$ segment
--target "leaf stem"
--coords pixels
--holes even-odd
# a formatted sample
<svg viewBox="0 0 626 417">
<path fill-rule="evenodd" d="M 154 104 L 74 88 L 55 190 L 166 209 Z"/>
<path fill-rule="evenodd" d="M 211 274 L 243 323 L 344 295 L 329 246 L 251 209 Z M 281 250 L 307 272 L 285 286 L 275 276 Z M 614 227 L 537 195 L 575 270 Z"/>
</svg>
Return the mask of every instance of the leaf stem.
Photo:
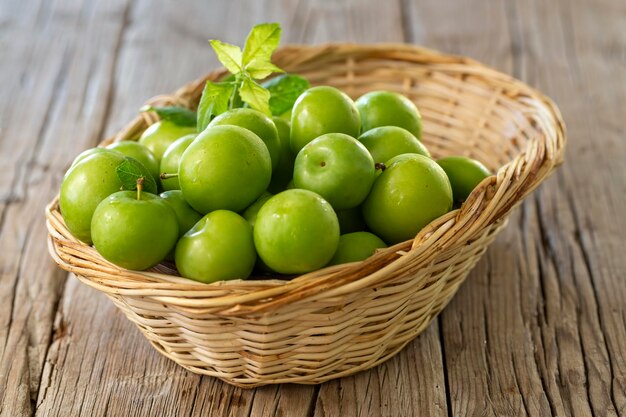
<svg viewBox="0 0 626 417">
<path fill-rule="evenodd" d="M 141 193 L 143 189 L 144 179 L 145 181 L 144 177 L 140 177 L 138 178 L 137 179 L 137 200 L 141 200 Z"/>
<path fill-rule="evenodd" d="M 237 92 L 239 88 L 239 86 L 241 82 L 241 77 L 238 73 L 235 77 L 234 85 L 232 93 L 230 98 L 229 101 L 228 109 L 231 110 L 234 108 L 234 104 Z"/>
</svg>

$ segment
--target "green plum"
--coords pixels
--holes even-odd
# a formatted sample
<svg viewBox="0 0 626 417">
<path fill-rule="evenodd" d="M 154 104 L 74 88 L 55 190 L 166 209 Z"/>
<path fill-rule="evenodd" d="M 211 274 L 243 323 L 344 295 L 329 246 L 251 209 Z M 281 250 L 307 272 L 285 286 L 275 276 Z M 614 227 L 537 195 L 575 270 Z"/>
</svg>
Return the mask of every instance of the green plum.
<svg viewBox="0 0 626 417">
<path fill-rule="evenodd" d="M 376 249 L 388 247 L 383 240 L 371 233 L 362 231 L 340 235 L 339 244 L 337 250 L 330 262 L 329 265 L 336 265 L 345 263 L 361 261 L 373 255 Z"/>
<path fill-rule="evenodd" d="M 253 231 L 254 237 L 254 242 L 260 257 L 267 266 L 278 273 L 287 274 L 305 273 L 322 267 L 328 263 L 336 251 L 339 240 L 339 224 L 335 213 L 330 204 L 317 194 L 307 190 L 294 189 L 282 192 L 270 198 L 259 210 Z"/>
<path fill-rule="evenodd" d="M 321 136 L 306 144 L 298 154 L 295 161 L 294 170 L 294 184 L 299 188 L 306 189 L 318 193 L 332 205 L 335 210 L 342 210 L 351 208 L 360 204 L 367 196 L 376 176 L 374 161 L 365 146 L 352 137 L 341 133 L 330 133 Z"/>
<path fill-rule="evenodd" d="M 169 120 L 162 120 L 151 125 L 144 131 L 138 142 L 147 147 L 153 154 L 159 163 L 168 147 L 176 140 L 181 137 L 189 134 L 196 133 L 196 128 L 188 126 L 180 126 Z"/>
<path fill-rule="evenodd" d="M 415 153 L 430 157 L 430 153 L 422 143 L 411 133 L 406 129 L 395 126 L 383 126 L 368 130 L 357 139 L 367 148 L 375 162 L 380 163 L 385 163 L 394 156 L 407 153 Z"/>
<path fill-rule="evenodd" d="M 365 222 L 363 218 L 361 207 L 359 206 L 350 209 L 335 211 L 339 222 L 341 234 L 354 233 L 352 232 L 364 231 L 366 228 Z"/>
<path fill-rule="evenodd" d="M 248 129 L 231 125 L 208 127 L 191 143 L 181 156 L 178 173 L 178 177 L 183 195 L 187 202 L 197 211 L 204 214 L 214 210 L 223 209 L 239 212 L 251 204 L 267 189 L 271 175 L 271 159 L 267 148 L 261 139 Z"/>
<path fill-rule="evenodd" d="M 191 134 L 182 137 L 173 142 L 167 149 L 163 155 L 160 165 L 160 173 L 174 174 L 178 172 L 180 158 L 189 145 L 194 141 L 198 134 Z M 163 190 L 176 190 L 181 189 L 177 175 L 169 178 L 160 179 Z"/>
<path fill-rule="evenodd" d="M 243 216 L 250 224 L 253 228 L 260 208 L 274 195 L 268 192 L 264 192 L 259 198 L 244 211 Z"/>
<path fill-rule="evenodd" d="M 160 197 L 168 203 L 175 212 L 179 230 L 179 237 L 183 235 L 195 225 L 203 216 L 192 208 L 185 200 L 180 190 L 169 190 L 160 194 Z"/>
<path fill-rule="evenodd" d="M 120 191 L 111 195 L 100 203 L 94 212 L 91 229 L 94 245 L 100 254 L 109 261 L 123 268 L 135 270 L 143 270 L 151 267 L 164 260 L 166 256 L 175 246 L 178 238 L 178 224 L 175 212 L 167 202 L 156 195 L 145 192 L 141 193 L 134 191 Z"/>
<path fill-rule="evenodd" d="M 443 158 L 436 161 L 443 169 L 446 173 L 451 184 L 455 203 L 461 203 L 465 201 L 474 188 L 484 179 L 490 176 L 491 172 L 479 161 L 463 156 L 452 156 Z"/>
<path fill-rule="evenodd" d="M 286 111 L 279 116 L 278 117 L 283 119 L 287 121 L 290 121 L 291 119 L 293 108 L 292 106 L 292 108 Z"/>
<path fill-rule="evenodd" d="M 70 166 L 70 168 L 71 168 L 84 159 L 94 154 L 109 151 L 109 150 L 103 147 L 95 147 L 86 150 L 82 152 L 77 156 L 75 158 Z M 69 168 L 66 174 L 70 172 Z"/>
<path fill-rule="evenodd" d="M 413 238 L 421 229 L 433 220 L 449 211 L 453 201 L 450 183 L 443 169 L 434 161 L 424 156 L 416 154 L 402 154 L 391 159 L 387 168 L 376 180 L 369 195 L 363 204 L 363 213 L 365 221 L 369 228 L 388 243 L 393 244 Z"/>
<path fill-rule="evenodd" d="M 88 244 L 92 244 L 91 231 L 91 225 L 93 213 L 100 202 L 110 195 L 120 190 L 122 185 L 115 168 L 126 158 L 120 152 L 103 149 L 86 156 L 70 168 L 66 174 L 61 185 L 59 199 L 62 216 L 70 232 L 78 239 Z"/>
<path fill-rule="evenodd" d="M 236 213 L 226 210 L 216 210 L 206 215 L 180 239 L 176 247 L 175 262 L 178 270 L 183 277 L 206 283 L 222 280 L 239 279 L 246 279 L 252 271 L 255 264 L 256 257 L 251 226 L 245 219 Z"/>
<path fill-rule="evenodd" d="M 279 192 L 285 190 L 287 183 L 293 178 L 293 169 L 295 157 L 291 150 L 290 143 L 290 126 L 288 121 L 279 117 L 273 117 L 273 120 L 276 126 L 280 143 L 280 156 L 278 164 L 273 171 L 269 189 L 273 193 Z"/>
<path fill-rule="evenodd" d="M 422 121 L 420 113 L 414 103 L 406 97 L 398 93 L 389 91 L 374 91 L 365 94 L 355 101 L 361 117 L 361 132 L 366 132 L 374 128 L 384 126 L 396 126 L 401 127 L 409 131 L 420 141 L 422 137 Z"/>
<path fill-rule="evenodd" d="M 159 163 L 150 150 L 145 146 L 135 141 L 119 141 L 107 146 L 107 149 L 114 150 L 128 156 L 133 158 L 145 166 L 158 184 L 160 172 L 159 171 Z"/>
<path fill-rule="evenodd" d="M 292 151 L 296 154 L 308 143 L 320 136 L 329 133 L 343 133 L 356 138 L 359 134 L 361 123 L 359 113 L 352 99 L 340 90 L 329 86 L 321 86 L 311 88 L 300 95 L 293 107 L 291 121 L 290 141 Z"/>
<path fill-rule="evenodd" d="M 271 118 L 259 111 L 249 108 L 237 108 L 221 114 L 213 119 L 208 127 L 227 125 L 232 125 L 245 128 L 253 132 L 263 141 L 269 152 L 271 160 L 272 169 L 276 168 L 281 156 L 281 147 L 277 129 Z"/>
</svg>

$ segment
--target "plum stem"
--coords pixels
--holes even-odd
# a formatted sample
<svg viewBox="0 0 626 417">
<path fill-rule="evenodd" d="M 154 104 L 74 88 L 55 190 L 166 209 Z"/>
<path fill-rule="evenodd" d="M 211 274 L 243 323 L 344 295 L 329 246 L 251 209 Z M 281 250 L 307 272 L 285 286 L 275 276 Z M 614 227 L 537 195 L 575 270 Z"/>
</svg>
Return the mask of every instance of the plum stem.
<svg viewBox="0 0 626 417">
<path fill-rule="evenodd" d="M 380 170 L 384 172 L 386 169 L 387 168 L 385 164 L 383 163 L 375 163 L 375 168 L 376 170 Z"/>
<path fill-rule="evenodd" d="M 141 193 L 143 189 L 144 179 L 145 181 L 144 177 L 139 177 L 136 182 L 137 186 L 137 200 L 141 200 Z"/>
<path fill-rule="evenodd" d="M 160 174 L 160 178 L 162 179 L 166 179 L 176 177 L 178 177 L 178 173 L 166 173 L 164 172 Z"/>
</svg>

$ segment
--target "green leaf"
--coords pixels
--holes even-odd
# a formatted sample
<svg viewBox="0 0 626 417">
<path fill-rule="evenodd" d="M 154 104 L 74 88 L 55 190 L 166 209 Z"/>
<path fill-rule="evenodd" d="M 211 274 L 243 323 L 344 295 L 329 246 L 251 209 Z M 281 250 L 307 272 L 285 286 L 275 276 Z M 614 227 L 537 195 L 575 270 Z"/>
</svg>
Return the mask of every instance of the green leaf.
<svg viewBox="0 0 626 417">
<path fill-rule="evenodd" d="M 239 46 L 234 45 L 222 42 L 218 40 L 210 40 L 210 43 L 214 50 L 219 60 L 231 73 L 236 74 L 240 73 L 242 69 L 242 52 Z"/>
<path fill-rule="evenodd" d="M 299 96 L 305 91 L 310 88 L 310 84 L 308 80 L 298 75 L 290 74 L 285 74 L 274 78 L 262 84 L 271 94 L 269 105 L 272 115 L 280 115 L 291 109 Z"/>
<path fill-rule="evenodd" d="M 245 70 L 248 74 L 250 76 L 255 79 L 263 79 L 275 72 L 283 73 L 284 71 L 275 65 L 270 62 L 262 61 L 255 59 L 246 66 Z"/>
<path fill-rule="evenodd" d="M 135 159 L 130 157 L 125 157 L 123 161 L 116 167 L 116 172 L 124 190 L 137 190 L 137 181 L 140 177 L 144 179 L 143 190 L 150 193 L 157 194 L 158 191 L 156 181 L 145 166 Z"/>
<path fill-rule="evenodd" d="M 271 115 L 269 107 L 270 92 L 250 78 L 246 76 L 243 80 L 239 93 L 241 99 L 251 107 L 264 113 L 264 114 Z"/>
<path fill-rule="evenodd" d="M 280 41 L 281 31 L 280 25 L 277 23 L 267 23 L 254 26 L 248 36 L 244 47 L 242 63 L 245 67 L 254 60 L 257 60 L 263 62 L 271 62 L 271 55 L 278 46 Z"/>
<path fill-rule="evenodd" d="M 168 120 L 180 126 L 195 126 L 197 117 L 195 112 L 186 108 L 178 106 L 172 106 L 158 107 L 147 105 L 140 109 L 141 112 L 148 112 L 153 111 L 163 120 Z"/>
<path fill-rule="evenodd" d="M 203 131 L 208 125 L 213 117 L 222 113 L 228 110 L 229 99 L 233 93 L 234 83 L 214 83 L 210 81 L 207 81 L 199 103 L 197 115 L 197 127 L 199 132 Z"/>
</svg>

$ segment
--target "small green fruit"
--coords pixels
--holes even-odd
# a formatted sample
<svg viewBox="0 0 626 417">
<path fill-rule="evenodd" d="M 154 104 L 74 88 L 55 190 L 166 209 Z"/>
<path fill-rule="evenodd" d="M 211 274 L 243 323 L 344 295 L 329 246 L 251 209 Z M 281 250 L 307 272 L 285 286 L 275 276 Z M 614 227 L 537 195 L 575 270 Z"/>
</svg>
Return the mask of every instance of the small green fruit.
<svg viewBox="0 0 626 417">
<path fill-rule="evenodd" d="M 281 156 L 281 147 L 276 126 L 271 118 L 259 111 L 248 108 L 237 108 L 221 114 L 212 120 L 208 127 L 227 125 L 232 125 L 245 128 L 256 134 L 262 140 L 269 152 L 271 160 L 272 169 L 276 168 Z"/>
<path fill-rule="evenodd" d="M 258 136 L 249 130 L 238 126 L 226 125 L 208 127 L 194 140 L 184 152 L 180 160 L 178 179 L 185 199 L 196 211 L 205 214 L 218 209 L 232 210 L 238 212 L 244 209 L 257 199 L 268 187 L 271 175 L 271 159 L 267 148 Z"/>
<path fill-rule="evenodd" d="M 388 244 L 393 244 L 413 238 L 425 226 L 433 220 L 448 212 L 452 206 L 452 190 L 448 179 L 443 169 L 432 160 L 424 156 L 416 154 L 402 154 L 391 159 L 387 168 L 376 180 L 369 195 L 363 204 L 363 213 L 366 224 L 376 235 L 382 237 Z"/>
<path fill-rule="evenodd" d="M 251 226 L 244 218 L 233 212 L 225 210 L 216 210 L 206 215 L 180 239 L 176 247 L 175 258 L 177 268 L 183 277 L 206 283 L 210 283 L 221 280 L 244 279 L 248 277 L 252 271 L 255 264 L 256 254 L 254 246 Z"/>
<path fill-rule="evenodd" d="M 168 120 L 162 120 L 151 125 L 144 131 L 139 140 L 140 143 L 148 148 L 159 162 L 160 163 L 164 153 L 171 144 L 177 139 L 189 134 L 196 133 L 196 128 L 188 126 L 180 126 Z"/>
<path fill-rule="evenodd" d="M 192 208 L 185 200 L 180 190 L 169 190 L 160 194 L 161 198 L 168 203 L 175 213 L 179 229 L 179 237 L 183 235 L 195 225 L 203 216 Z"/>
<path fill-rule="evenodd" d="M 100 203 L 94 213 L 91 228 L 94 245 L 100 254 L 109 261 L 123 268 L 135 270 L 143 270 L 151 267 L 161 262 L 174 247 L 178 238 L 178 225 L 175 213 L 167 202 L 155 195 L 143 192 L 138 200 L 136 191 L 121 191 L 111 195 Z"/>
<path fill-rule="evenodd" d="M 341 133 L 331 133 L 320 136 L 304 146 L 297 156 L 294 167 L 294 183 L 298 188 L 305 189 L 318 193 L 337 210 L 345 210 L 359 205 L 367 196 L 376 176 L 374 161 L 366 148 L 354 138 Z"/>
<path fill-rule="evenodd" d="M 412 134 L 408 130 L 395 126 L 384 126 L 371 129 L 361 135 L 358 139 L 368 150 L 372 156 L 373 160 L 378 163 L 384 163 L 393 157 L 401 154 L 410 153 L 415 153 L 430 157 L 430 154 L 426 147 Z"/>
<path fill-rule="evenodd" d="M 157 160 L 150 150 L 146 146 L 134 141 L 120 141 L 107 146 L 107 149 L 114 150 L 132 158 L 133 158 L 145 166 L 153 177 L 158 185 L 159 180 L 159 164 Z"/>
<path fill-rule="evenodd" d="M 409 131 L 420 141 L 422 137 L 422 121 L 420 113 L 414 103 L 406 97 L 400 94 L 389 91 L 373 91 L 362 96 L 355 102 L 361 117 L 361 132 L 366 132 L 374 128 L 384 126 L 396 126 L 401 127 Z"/>
<path fill-rule="evenodd" d="M 160 173 L 173 174 L 178 173 L 180 158 L 189 145 L 194 141 L 197 136 L 196 133 L 184 136 L 178 139 L 169 146 L 163 155 L 160 165 Z M 160 179 L 163 190 L 179 190 L 180 188 L 178 177 L 174 176 L 166 179 Z"/>
<path fill-rule="evenodd" d="M 352 233 L 346 234 L 340 236 L 339 244 L 336 252 L 328 265 L 336 265 L 345 263 L 361 261 L 373 255 L 376 249 L 388 247 L 380 238 L 373 234 L 368 232 L 356 232 Z"/>
<path fill-rule="evenodd" d="M 120 190 L 122 186 L 116 171 L 117 167 L 124 159 L 124 155 L 115 151 L 103 149 L 85 156 L 71 167 L 66 174 L 61 185 L 59 202 L 62 216 L 70 232 L 78 239 L 88 244 L 92 244 L 91 231 L 91 225 L 93 213 L 100 202 L 110 195 Z"/>
<path fill-rule="evenodd" d="M 321 86 L 311 88 L 302 94 L 297 100 L 292 110 L 290 140 L 292 152 L 296 154 L 308 143 L 320 136 L 329 133 L 343 133 L 355 137 L 359 136 L 360 122 L 359 113 L 352 99 L 340 90 L 329 86 Z"/>
<path fill-rule="evenodd" d="M 466 200 L 469 195 L 478 184 L 484 179 L 492 174 L 483 164 L 476 160 L 462 156 L 452 156 L 439 159 L 437 162 L 443 169 L 446 173 L 450 181 L 452 188 L 454 197 L 454 201 L 460 203 Z"/>
<path fill-rule="evenodd" d="M 265 264 L 274 271 L 285 274 L 295 274 L 308 272 L 322 267 L 327 264 L 336 251 L 339 240 L 339 226 L 337 218 L 330 204 L 317 194 L 306 190 L 294 189 L 282 192 L 270 198 L 261 208 L 258 213 L 253 232 L 255 245 L 259 255 Z"/>
</svg>

